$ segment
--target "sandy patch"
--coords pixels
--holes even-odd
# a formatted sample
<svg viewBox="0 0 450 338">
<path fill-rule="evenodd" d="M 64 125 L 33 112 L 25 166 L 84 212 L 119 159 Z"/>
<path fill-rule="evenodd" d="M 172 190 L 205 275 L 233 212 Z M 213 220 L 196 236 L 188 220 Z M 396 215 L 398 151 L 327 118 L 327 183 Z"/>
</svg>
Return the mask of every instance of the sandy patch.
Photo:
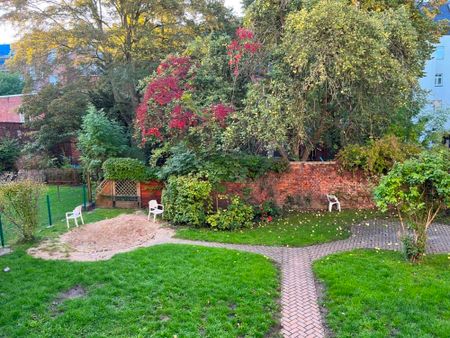
<svg viewBox="0 0 450 338">
<path fill-rule="evenodd" d="M 38 247 L 29 249 L 28 253 L 34 257 L 46 259 L 59 259 L 75 261 L 89 261 L 106 260 L 118 253 L 131 251 L 136 248 L 149 246 L 164 242 L 171 238 L 174 233 L 172 230 L 152 221 L 148 221 L 145 215 L 139 214 L 133 214 L 131 215 L 124 215 L 94 223 L 83 225 L 68 232 L 55 239 L 48 240 L 41 243 Z"/>
</svg>

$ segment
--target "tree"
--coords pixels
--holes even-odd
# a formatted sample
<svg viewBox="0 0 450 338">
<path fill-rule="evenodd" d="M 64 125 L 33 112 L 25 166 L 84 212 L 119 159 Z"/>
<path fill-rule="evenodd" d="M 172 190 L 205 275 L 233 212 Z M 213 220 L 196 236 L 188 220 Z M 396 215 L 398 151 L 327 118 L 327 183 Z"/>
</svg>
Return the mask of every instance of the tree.
<svg viewBox="0 0 450 338">
<path fill-rule="evenodd" d="M 14 95 L 21 94 L 24 86 L 24 83 L 19 74 L 16 73 L 0 72 L 0 96 L 7 95 Z"/>
<path fill-rule="evenodd" d="M 414 100 L 423 67 L 430 54 L 437 35 L 431 20 L 427 18 L 430 28 L 426 33 L 416 28 L 416 21 L 410 19 L 413 15 L 407 6 L 399 6 L 381 11 L 364 10 L 341 1 L 315 1 L 299 11 L 292 11 L 283 19 L 281 41 L 269 46 L 279 46 L 271 51 L 269 71 L 264 78 L 250 88 L 246 109 L 237 117 L 242 124 L 234 129 L 241 133 L 240 140 L 250 139 L 267 149 L 276 148 L 282 153 L 294 158 L 308 159 L 312 150 L 319 144 L 324 144 L 330 148 L 351 143 L 364 143 L 367 139 L 380 137 L 392 122 L 394 112 L 407 111 Z M 249 10 L 259 2 L 255 1 Z M 270 134 L 278 137 L 270 139 Z"/>
<path fill-rule="evenodd" d="M 439 212 L 450 206 L 450 154 L 447 148 L 435 151 L 423 152 L 420 157 L 396 164 L 388 174 L 382 178 L 374 193 L 376 202 L 379 208 L 386 210 L 391 207 L 396 210 L 403 230 L 403 241 L 405 253 L 410 260 L 415 262 L 420 261 L 425 253 L 428 229 L 435 219 Z M 409 233 L 408 229 L 412 231 L 412 237 Z"/>
<path fill-rule="evenodd" d="M 2 138 L 0 141 L 0 172 L 5 171 L 13 170 L 15 167 L 15 163 L 19 157 L 20 153 L 20 146 L 18 142 L 14 139 L 6 138 Z"/>
<path fill-rule="evenodd" d="M 78 147 L 81 153 L 81 162 L 84 170 L 87 183 L 89 200 L 93 199 L 92 198 L 91 176 L 100 180 L 100 172 L 103 164 L 108 158 L 119 157 L 124 155 L 128 149 L 128 142 L 122 126 L 115 121 L 108 118 L 102 110 L 98 111 L 93 105 L 88 106 L 87 113 L 83 118 L 81 129 L 78 134 Z"/>
<path fill-rule="evenodd" d="M 127 127 L 133 124 L 133 112 L 138 104 L 139 98 L 136 88 L 139 79 L 153 66 L 157 65 L 158 61 L 171 52 L 183 49 L 193 36 L 216 31 L 227 31 L 235 25 L 235 18 L 220 0 L 192 0 L 188 1 L 168 0 L 88 0 L 84 1 L 68 0 L 27 0 L 18 2 L 14 0 L 0 0 L 5 14 L 1 17 L 23 27 L 27 34 L 14 46 L 15 54 L 11 66 L 27 74 L 32 67 L 34 80 L 39 82 L 53 72 L 56 66 L 60 71 L 75 70 L 81 77 L 88 74 L 105 77 L 109 83 L 115 103 L 113 108 L 118 110 Z"/>
<path fill-rule="evenodd" d="M 66 86 L 58 85 L 46 85 L 37 95 L 30 95 L 25 97 L 21 110 L 24 114 L 26 119 L 26 125 L 30 130 L 31 141 L 27 148 L 31 152 L 43 152 L 51 156 L 56 157 L 60 163 L 65 155 L 62 145 L 75 137 L 81 125 L 82 117 L 84 115 L 88 102 L 88 97 L 85 89 L 89 85 L 84 82 L 76 82 Z"/>
</svg>

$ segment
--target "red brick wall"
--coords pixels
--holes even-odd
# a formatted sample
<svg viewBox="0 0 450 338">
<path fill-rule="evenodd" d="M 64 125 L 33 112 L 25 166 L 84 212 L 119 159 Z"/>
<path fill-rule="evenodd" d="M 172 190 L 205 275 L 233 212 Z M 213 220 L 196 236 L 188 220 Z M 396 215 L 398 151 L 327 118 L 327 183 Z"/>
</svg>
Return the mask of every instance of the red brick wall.
<svg viewBox="0 0 450 338">
<path fill-rule="evenodd" d="M 342 208 L 355 209 L 365 209 L 374 207 L 371 191 L 372 184 L 361 172 L 353 173 L 340 171 L 338 165 L 334 162 L 291 162 L 289 171 L 281 174 L 271 173 L 263 177 L 251 182 L 243 183 L 230 182 L 226 184 L 227 193 L 248 196 L 253 203 L 258 204 L 267 200 L 271 200 L 275 201 L 277 205 L 290 209 L 316 209 L 314 210 L 326 209 L 327 205 L 326 194 L 335 194 L 341 202 Z"/>
<path fill-rule="evenodd" d="M 249 198 L 252 203 L 259 204 L 267 200 L 273 200 L 279 206 L 289 209 L 304 209 L 323 210 L 328 207 L 326 194 L 335 194 L 341 202 L 342 209 L 366 209 L 374 207 L 371 190 L 374 184 L 367 177 L 360 172 L 353 173 L 340 171 L 339 166 L 334 162 L 291 162 L 288 172 L 279 174 L 270 173 L 256 180 L 243 183 L 237 182 L 225 182 L 226 194 L 237 194 Z M 161 200 L 161 191 L 164 184 L 156 182 L 141 183 L 141 192 L 142 206 L 146 207 L 150 199 Z"/>
<path fill-rule="evenodd" d="M 141 205 L 144 209 L 148 206 L 148 202 L 153 199 L 157 200 L 159 204 L 160 202 L 161 204 L 161 196 L 163 187 L 163 183 L 159 181 L 152 181 L 148 182 L 141 182 L 140 185 Z"/>
</svg>

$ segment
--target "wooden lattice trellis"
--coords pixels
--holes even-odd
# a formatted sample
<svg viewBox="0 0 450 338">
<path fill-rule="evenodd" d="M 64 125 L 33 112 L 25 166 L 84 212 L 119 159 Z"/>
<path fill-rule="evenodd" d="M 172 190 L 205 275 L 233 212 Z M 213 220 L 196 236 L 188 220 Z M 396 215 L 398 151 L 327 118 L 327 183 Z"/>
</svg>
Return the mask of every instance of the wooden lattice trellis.
<svg viewBox="0 0 450 338">
<path fill-rule="evenodd" d="M 106 180 L 101 183 L 97 189 L 97 194 L 112 201 L 113 207 L 116 206 L 116 202 L 136 202 L 137 206 L 140 206 L 141 201 L 140 190 L 140 183 L 138 182 L 128 180 L 114 181 L 108 181 Z"/>
<path fill-rule="evenodd" d="M 127 180 L 122 180 L 124 181 L 115 181 L 114 184 L 114 196 L 119 197 L 138 196 L 138 186 L 136 182 Z"/>
</svg>

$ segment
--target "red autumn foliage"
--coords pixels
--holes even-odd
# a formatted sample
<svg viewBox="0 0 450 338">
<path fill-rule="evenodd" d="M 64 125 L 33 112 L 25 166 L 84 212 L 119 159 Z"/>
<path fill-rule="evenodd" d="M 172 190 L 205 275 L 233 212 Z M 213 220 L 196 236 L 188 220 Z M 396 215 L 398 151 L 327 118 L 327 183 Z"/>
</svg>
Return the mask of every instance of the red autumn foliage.
<svg viewBox="0 0 450 338">
<path fill-rule="evenodd" d="M 230 106 L 227 106 L 221 103 L 215 105 L 213 105 L 211 109 L 214 115 L 214 117 L 217 121 L 222 122 L 228 117 L 228 115 L 234 111 L 234 108 Z"/>
<path fill-rule="evenodd" d="M 244 56 L 248 56 L 252 57 L 261 50 L 262 44 L 256 41 L 254 34 L 251 30 L 241 27 L 236 30 L 236 37 L 227 47 L 227 53 L 229 57 L 229 65 L 234 76 L 234 77 L 238 77 L 240 72 L 240 65 L 242 60 Z"/>
<path fill-rule="evenodd" d="M 168 56 L 157 68 L 156 75 L 148 84 L 144 93 L 142 101 L 138 106 L 136 110 L 136 120 L 141 132 L 142 139 L 142 143 L 146 142 L 147 138 L 153 138 L 161 140 L 172 135 L 181 135 L 191 127 L 198 125 L 200 123 L 209 123 L 214 122 L 223 127 L 225 126 L 225 121 L 229 114 L 234 111 L 233 107 L 220 103 L 212 105 L 203 110 L 211 113 L 212 119 L 207 119 L 194 113 L 189 109 L 183 105 L 182 98 L 184 93 L 188 91 L 192 92 L 195 91 L 190 82 L 195 76 L 193 70 L 193 61 L 188 57 Z"/>
</svg>

